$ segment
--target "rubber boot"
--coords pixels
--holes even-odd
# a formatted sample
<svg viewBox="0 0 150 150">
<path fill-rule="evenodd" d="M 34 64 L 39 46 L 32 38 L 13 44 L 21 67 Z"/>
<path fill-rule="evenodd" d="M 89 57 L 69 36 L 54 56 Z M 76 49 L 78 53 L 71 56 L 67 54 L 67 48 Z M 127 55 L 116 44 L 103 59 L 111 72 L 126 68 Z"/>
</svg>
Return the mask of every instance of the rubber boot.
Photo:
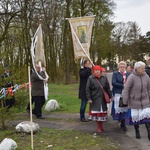
<svg viewBox="0 0 150 150">
<path fill-rule="evenodd" d="M 150 123 L 145 123 L 146 128 L 148 133 L 148 138 L 150 141 Z"/>
<path fill-rule="evenodd" d="M 96 121 L 97 123 L 97 128 L 98 126 L 97 131 L 98 133 L 102 133 L 102 122 L 100 121 Z"/>
<path fill-rule="evenodd" d="M 138 139 L 142 139 L 141 138 L 139 130 L 139 125 L 134 125 L 136 138 Z"/>
<path fill-rule="evenodd" d="M 101 122 L 101 130 L 104 131 L 103 122 Z"/>
<path fill-rule="evenodd" d="M 125 119 L 124 119 L 122 120 L 121 121 L 120 128 L 121 128 L 125 131 L 127 131 L 127 128 L 125 123 Z"/>
</svg>

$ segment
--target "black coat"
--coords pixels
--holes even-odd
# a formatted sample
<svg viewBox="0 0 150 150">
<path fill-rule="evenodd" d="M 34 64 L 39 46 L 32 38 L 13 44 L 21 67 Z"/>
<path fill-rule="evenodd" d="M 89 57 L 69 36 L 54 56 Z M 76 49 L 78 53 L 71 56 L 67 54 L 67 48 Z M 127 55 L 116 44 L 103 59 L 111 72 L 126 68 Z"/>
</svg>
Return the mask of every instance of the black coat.
<svg viewBox="0 0 150 150">
<path fill-rule="evenodd" d="M 103 91 L 102 90 L 94 75 L 91 75 L 88 79 L 86 87 L 86 92 L 87 98 L 88 100 L 92 100 L 92 103 L 90 105 L 90 109 L 94 111 L 100 111 L 102 106 L 102 110 L 105 111 L 107 110 L 107 104 L 105 100 L 104 99 Z M 109 83 L 106 77 L 104 76 L 99 77 L 101 78 L 97 78 L 98 80 L 101 84 L 104 90 L 105 90 L 111 99 L 112 95 L 110 88 Z"/>
<path fill-rule="evenodd" d="M 88 77 L 91 75 L 91 69 L 89 68 L 83 67 L 85 68 L 81 68 L 79 72 L 80 79 L 79 90 L 79 99 L 87 100 L 86 95 L 86 85 Z"/>
<path fill-rule="evenodd" d="M 149 76 L 150 78 L 150 67 L 148 65 L 145 69 L 145 71 Z"/>
<path fill-rule="evenodd" d="M 44 85 L 43 80 L 40 79 L 36 73 L 37 72 L 33 72 L 31 75 L 31 80 L 32 84 L 31 88 L 32 86 L 31 91 L 31 95 L 34 96 L 44 96 Z M 38 72 L 40 76 L 44 78 L 45 73 L 42 71 L 40 72 Z"/>
</svg>

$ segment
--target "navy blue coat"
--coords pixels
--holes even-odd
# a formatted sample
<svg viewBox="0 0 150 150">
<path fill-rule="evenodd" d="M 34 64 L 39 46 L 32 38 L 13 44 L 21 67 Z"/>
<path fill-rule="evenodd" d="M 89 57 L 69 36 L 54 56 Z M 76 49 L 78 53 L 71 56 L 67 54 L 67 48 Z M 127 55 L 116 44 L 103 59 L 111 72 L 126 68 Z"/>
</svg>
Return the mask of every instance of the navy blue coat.
<svg viewBox="0 0 150 150">
<path fill-rule="evenodd" d="M 112 81 L 112 86 L 113 86 L 112 90 L 113 94 L 116 93 L 121 94 L 124 87 L 123 78 L 122 74 L 118 71 L 114 71 L 116 72 L 113 72 Z M 129 72 L 126 72 L 126 80 L 130 74 Z"/>
<path fill-rule="evenodd" d="M 149 76 L 150 78 L 150 67 L 148 65 L 145 69 L 145 71 Z"/>
<path fill-rule="evenodd" d="M 79 90 L 79 99 L 86 100 L 87 100 L 86 93 L 86 86 L 88 77 L 91 75 L 91 69 L 89 68 L 83 67 L 85 68 L 81 68 L 79 72 L 80 79 Z"/>
</svg>

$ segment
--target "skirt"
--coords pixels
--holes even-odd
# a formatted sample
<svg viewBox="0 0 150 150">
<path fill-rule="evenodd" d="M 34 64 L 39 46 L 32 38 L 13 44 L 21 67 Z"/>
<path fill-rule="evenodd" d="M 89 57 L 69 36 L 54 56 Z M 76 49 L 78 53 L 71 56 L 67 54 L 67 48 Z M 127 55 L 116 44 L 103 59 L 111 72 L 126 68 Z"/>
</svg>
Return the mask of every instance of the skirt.
<svg viewBox="0 0 150 150">
<path fill-rule="evenodd" d="M 126 114 L 128 109 L 127 107 L 119 107 L 119 101 L 121 94 L 115 94 L 114 99 L 113 103 L 112 101 L 112 106 L 111 113 L 113 120 L 117 120 L 120 121 L 126 118 Z"/>
<path fill-rule="evenodd" d="M 125 120 L 126 124 L 130 125 L 134 125 L 141 124 L 150 123 L 150 108 L 146 108 L 142 109 L 128 109 L 127 113 L 126 114 L 126 119 Z"/>
<path fill-rule="evenodd" d="M 107 119 L 107 111 L 103 111 L 101 106 L 101 111 L 97 111 L 91 110 L 90 114 L 91 116 L 93 121 L 106 121 Z"/>
</svg>

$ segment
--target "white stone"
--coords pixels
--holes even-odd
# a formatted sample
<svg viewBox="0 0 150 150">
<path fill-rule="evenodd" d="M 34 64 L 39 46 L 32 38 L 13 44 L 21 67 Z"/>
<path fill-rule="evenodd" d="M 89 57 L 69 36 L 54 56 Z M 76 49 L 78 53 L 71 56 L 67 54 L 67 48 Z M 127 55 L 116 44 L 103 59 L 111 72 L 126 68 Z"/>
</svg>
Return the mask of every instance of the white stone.
<svg viewBox="0 0 150 150">
<path fill-rule="evenodd" d="M 5 138 L 0 144 L 0 150 L 15 150 L 17 147 L 17 143 L 13 140 L 9 138 Z"/>
<path fill-rule="evenodd" d="M 55 109 L 59 108 L 59 105 L 57 101 L 58 100 L 52 99 L 50 100 L 46 103 L 45 108 L 44 110 L 49 111 L 55 110 Z"/>
<path fill-rule="evenodd" d="M 16 131 L 20 133 L 31 133 L 31 122 L 29 121 L 25 121 L 20 123 L 16 126 Z M 35 133 L 39 131 L 39 125 L 37 123 L 33 122 L 32 125 L 32 129 L 34 134 Z"/>
</svg>

